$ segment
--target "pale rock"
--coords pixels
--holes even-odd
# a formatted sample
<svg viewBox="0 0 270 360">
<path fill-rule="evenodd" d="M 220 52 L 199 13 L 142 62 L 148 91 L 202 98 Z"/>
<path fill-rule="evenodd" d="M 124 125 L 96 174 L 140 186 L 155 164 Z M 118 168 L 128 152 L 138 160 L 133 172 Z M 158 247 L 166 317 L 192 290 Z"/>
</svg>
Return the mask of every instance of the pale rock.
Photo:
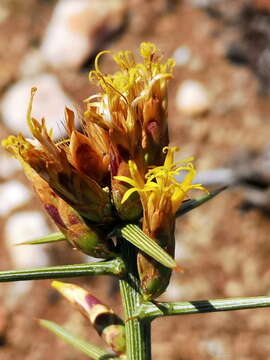
<svg viewBox="0 0 270 360">
<path fill-rule="evenodd" d="M 9 16 L 10 14 L 10 10 L 9 10 L 7 5 L 5 4 L 0 4 L 0 23 L 4 22 Z"/>
<path fill-rule="evenodd" d="M 14 267 L 18 269 L 23 268 L 28 268 L 43 267 L 49 265 L 49 258 L 46 252 L 46 245 L 24 245 L 16 246 L 15 243 L 23 242 L 36 239 L 49 234 L 50 230 L 43 215 L 39 212 L 35 211 L 22 211 L 10 216 L 5 225 L 4 233 L 6 245 L 10 255 Z"/>
<path fill-rule="evenodd" d="M 34 76 L 39 74 L 43 72 L 43 71 L 46 67 L 46 65 L 43 58 L 41 53 L 40 50 L 36 49 L 31 49 L 26 55 L 23 59 L 20 65 L 19 71 L 21 76 L 24 77 Z"/>
<path fill-rule="evenodd" d="M 25 295 L 29 293 L 33 286 L 33 282 L 31 281 L 20 281 L 16 282 L 12 282 L 8 284 L 8 290 L 4 299 L 4 305 L 9 311 L 13 311 L 16 306 L 21 302 L 24 296 Z"/>
<path fill-rule="evenodd" d="M 22 132 L 24 136 L 32 136 L 26 122 L 26 114 L 30 96 L 31 87 L 37 87 L 37 91 L 33 103 L 32 116 L 40 120 L 43 116 L 46 120 L 47 129 L 53 129 L 53 133 L 56 138 L 63 137 L 66 133 L 63 123 L 65 106 L 75 110 L 73 103 L 69 97 L 65 93 L 56 77 L 50 74 L 40 74 L 39 76 L 31 77 L 20 80 L 8 89 L 3 98 L 0 109 L 1 111 L 4 123 L 13 131 L 16 133 Z"/>
<path fill-rule="evenodd" d="M 206 339 L 208 340 L 201 341 L 200 346 L 201 344 L 201 348 L 213 359 L 226 360 L 232 360 L 232 358 L 228 352 L 224 343 L 219 339 Z"/>
<path fill-rule="evenodd" d="M 16 243 L 35 239 L 47 235 L 50 231 L 42 214 L 36 211 L 23 211 L 25 212 L 20 212 L 13 215 L 9 218 L 5 225 L 4 233 L 5 241 L 14 269 L 24 269 L 44 267 L 49 265 L 49 257 L 46 251 L 47 245 L 26 245 L 16 246 Z M 20 303 L 33 287 L 33 282 L 31 281 L 10 282 L 7 294 L 5 297 L 5 306 L 11 311 Z"/>
<path fill-rule="evenodd" d="M 14 180 L 7 182 L 0 185 L 0 217 L 8 215 L 8 213 L 17 208 L 24 205 L 31 199 L 32 195 L 32 194 L 28 188 L 18 181 Z"/>
<path fill-rule="evenodd" d="M 185 80 L 179 87 L 177 91 L 176 98 L 176 105 L 179 110 L 186 115 L 195 116 L 203 115 L 205 113 L 210 110 L 212 104 L 212 100 L 210 95 L 208 91 L 205 86 L 200 83 L 196 81 L 190 80 Z"/>
<path fill-rule="evenodd" d="M 12 176 L 18 171 L 21 169 L 21 165 L 20 164 L 16 159 L 11 157 L 6 154 L 2 153 L 0 153 L 0 178 L 3 179 L 7 179 Z"/>
<path fill-rule="evenodd" d="M 186 294 L 184 286 L 177 281 L 176 280 L 176 279 L 171 278 L 171 280 L 167 288 L 165 293 L 161 296 L 163 297 L 165 301 L 172 301 L 172 302 L 176 301 L 180 301 L 184 298 Z"/>
<path fill-rule="evenodd" d="M 189 0 L 191 4 L 192 5 L 196 7 L 202 8 L 212 6 L 218 3 L 219 2 L 223 1 L 221 0 Z"/>
<path fill-rule="evenodd" d="M 177 234 L 176 239 L 175 258 L 175 259 L 177 263 L 182 263 L 180 262 L 185 261 L 191 259 L 193 255 L 192 252 L 192 251 L 187 245 L 182 242 L 181 241 L 181 234 Z M 179 240 L 179 241 L 176 240 L 180 239 Z"/>
<path fill-rule="evenodd" d="M 60 0 L 55 7 L 51 20 L 45 33 L 41 48 L 41 52 L 46 62 L 51 66 L 55 68 L 76 68 L 83 64 L 87 57 L 91 57 L 96 50 L 101 47 L 102 42 L 107 39 L 122 26 L 126 14 L 127 6 L 125 0 Z"/>
<path fill-rule="evenodd" d="M 178 48 L 174 51 L 174 52 L 172 56 L 175 59 L 176 65 L 180 66 L 184 66 L 188 64 L 191 58 L 191 53 L 190 49 L 186 46 L 182 46 Z"/>
<path fill-rule="evenodd" d="M 205 65 L 205 64 L 202 59 L 198 56 L 193 56 L 188 65 L 189 70 L 193 71 L 194 72 L 199 72 L 203 70 Z"/>
</svg>

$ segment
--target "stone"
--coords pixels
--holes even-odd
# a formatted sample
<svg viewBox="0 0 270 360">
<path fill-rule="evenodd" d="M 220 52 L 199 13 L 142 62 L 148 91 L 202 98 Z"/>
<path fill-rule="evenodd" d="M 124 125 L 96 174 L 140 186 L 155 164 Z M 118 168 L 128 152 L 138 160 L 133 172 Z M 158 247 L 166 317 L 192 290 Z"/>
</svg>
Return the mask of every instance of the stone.
<svg viewBox="0 0 270 360">
<path fill-rule="evenodd" d="M 37 76 L 25 78 L 20 80 L 8 89 L 3 98 L 0 108 L 5 125 L 9 127 L 13 132 L 17 133 L 21 132 L 24 136 L 32 136 L 26 122 L 26 116 L 30 95 L 31 88 L 35 86 L 37 90 L 33 103 L 32 116 L 38 119 L 45 118 L 48 129 L 52 128 L 54 136 L 57 138 L 65 136 L 66 132 L 63 124 L 64 118 L 64 112 L 65 106 L 75 110 L 72 100 L 66 95 L 58 80 L 53 74 L 44 73 Z"/>
<path fill-rule="evenodd" d="M 45 68 L 46 68 L 46 64 L 39 49 L 31 49 L 25 56 L 22 60 L 19 70 L 21 76 L 24 77 L 34 76 L 39 74 L 42 73 Z"/>
<path fill-rule="evenodd" d="M 18 269 L 23 268 L 31 268 L 47 266 L 49 263 L 49 258 L 46 251 L 47 245 L 24 245 L 16 246 L 17 243 L 36 239 L 49 234 L 50 230 L 43 215 L 37 211 L 22 211 L 10 216 L 5 225 L 4 231 L 5 241 L 8 250 L 14 267 Z"/>
<path fill-rule="evenodd" d="M 212 103 L 212 99 L 206 87 L 200 83 L 196 81 L 192 80 L 185 80 L 179 87 L 177 91 L 176 98 L 176 105 L 179 110 L 183 113 L 187 115 L 193 116 L 197 116 L 205 114 L 206 112 L 210 110 Z"/>
<path fill-rule="evenodd" d="M 21 165 L 20 164 L 16 159 L 11 157 L 7 154 L 3 153 L 0 153 L 0 178 L 5 180 L 9 178 L 15 174 L 15 173 L 21 169 Z"/>
<path fill-rule="evenodd" d="M 11 181 L 4 183 L 0 185 L 0 217 L 8 215 L 11 211 L 15 209 L 24 205 L 31 199 L 32 195 L 31 191 L 24 185 L 20 182 L 15 180 L 11 180 Z"/>
<path fill-rule="evenodd" d="M 228 355 L 228 352 L 225 345 L 222 340 L 221 340 L 217 338 L 211 338 L 206 340 L 202 340 L 200 343 L 200 346 L 206 353 L 208 355 L 213 359 L 231 359 L 231 357 L 226 355 Z"/>
<path fill-rule="evenodd" d="M 102 47 L 102 43 L 107 39 L 123 25 L 125 14 L 126 16 L 127 6 L 125 0 L 60 0 L 56 5 L 50 22 L 45 33 L 41 47 L 41 52 L 46 62 L 55 69 L 68 68 L 77 68 L 83 64 L 88 58 L 94 55 L 96 51 Z"/>
<path fill-rule="evenodd" d="M 2 23 L 8 18 L 10 14 L 10 10 L 8 8 L 7 4 L 0 4 L 0 23 Z"/>
<path fill-rule="evenodd" d="M 40 212 L 34 211 L 22 211 L 10 216 L 5 225 L 4 232 L 5 243 L 9 253 L 13 268 L 18 269 L 24 269 L 44 267 L 49 265 L 49 257 L 46 251 L 48 245 L 26 245 L 16 246 L 16 243 L 35 239 L 47 235 L 50 231 L 44 217 Z M 9 284 L 7 293 L 4 300 L 6 306 L 11 312 L 18 305 L 31 290 L 33 286 L 33 281 L 20 281 L 18 282 L 13 282 Z"/>
<path fill-rule="evenodd" d="M 221 2 L 221 0 L 189 0 L 192 6 L 202 8 L 206 7 L 206 8 L 210 6 L 212 6 L 218 3 L 219 2 Z"/>
<path fill-rule="evenodd" d="M 184 46 L 180 46 L 182 47 L 177 48 L 174 52 L 172 56 L 175 59 L 176 65 L 180 66 L 184 66 L 188 64 L 191 59 L 191 52 L 189 48 L 190 47 Z"/>
</svg>

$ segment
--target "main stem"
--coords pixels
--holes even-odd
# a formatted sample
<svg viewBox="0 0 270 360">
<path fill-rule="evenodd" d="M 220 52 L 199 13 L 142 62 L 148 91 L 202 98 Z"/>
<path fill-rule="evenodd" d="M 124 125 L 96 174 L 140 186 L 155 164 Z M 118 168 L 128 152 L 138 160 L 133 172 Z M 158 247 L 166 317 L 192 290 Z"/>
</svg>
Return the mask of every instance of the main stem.
<svg viewBox="0 0 270 360">
<path fill-rule="evenodd" d="M 126 275 L 120 282 L 120 291 L 124 310 L 126 333 L 127 355 L 127 360 L 151 360 L 151 327 L 150 320 L 141 320 L 136 317 L 136 314 L 142 302 L 142 298 L 139 292 L 139 281 L 137 272 L 136 259 L 137 252 L 135 247 L 123 239 L 120 239 L 122 246 L 122 250 L 123 258 L 126 264 Z"/>
</svg>

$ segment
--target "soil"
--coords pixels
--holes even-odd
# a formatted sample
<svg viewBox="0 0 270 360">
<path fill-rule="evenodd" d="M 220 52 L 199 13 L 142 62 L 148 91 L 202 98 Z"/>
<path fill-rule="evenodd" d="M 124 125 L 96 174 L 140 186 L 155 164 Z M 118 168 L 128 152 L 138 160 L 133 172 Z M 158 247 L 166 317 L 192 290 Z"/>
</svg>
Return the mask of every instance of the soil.
<svg viewBox="0 0 270 360">
<path fill-rule="evenodd" d="M 270 126 L 269 118 L 270 110 L 269 97 L 259 95 L 259 82 L 249 67 L 237 67 L 226 60 L 224 54 L 229 40 L 238 37 L 237 28 L 231 30 L 199 9 L 191 6 L 191 1 L 167 2 L 160 0 L 133 0 L 129 2 L 130 12 L 129 22 L 119 35 L 103 46 L 114 50 L 127 49 L 136 50 L 141 41 L 151 41 L 156 43 L 167 58 L 181 45 L 188 46 L 194 59 L 193 65 L 177 67 L 169 91 L 169 120 L 172 143 L 180 146 L 183 157 L 193 155 L 196 159 L 196 166 L 199 171 L 222 166 L 244 149 L 260 149 L 269 142 Z M 197 300 L 231 297 L 267 295 L 270 291 L 269 242 L 270 220 L 257 211 L 242 213 L 239 209 L 244 191 L 240 187 L 226 191 L 213 200 L 177 221 L 177 260 L 185 269 L 184 273 L 173 275 L 173 282 L 161 299 L 174 301 Z M 260 360 L 270 358 L 270 346 L 269 337 L 270 321 L 268 309 L 260 309 L 166 318 L 153 321 L 153 360 L 186 360 Z M 75 333 L 101 346 L 101 341 L 84 319 L 50 288 L 50 281 L 35 281 L 30 294 L 22 299 L 12 311 L 2 305 L 0 309 L 0 358 L 4 360 L 36 360 L 57 359 L 62 360 L 87 359 L 74 349 L 40 327 L 36 319 L 42 318 L 51 320 L 70 328 Z M 18 68 L 23 57 L 31 47 L 39 44 L 53 9 L 55 1 L 12 0 L 12 14 L 1 24 L 0 39 L 0 96 L 19 76 Z M 175 103 L 175 96 L 178 85 L 185 79 L 199 80 L 214 94 L 214 102 L 209 112 L 201 117 L 191 118 L 178 112 Z M 79 71 L 62 71 L 57 74 L 68 94 L 79 102 L 95 91 L 94 86 L 88 84 L 86 68 Z M 113 290 L 110 277 L 74 279 L 74 282 L 88 286 L 94 294 L 121 314 L 119 294 Z M 79 260 L 70 248 L 57 245 L 52 258 L 55 264 L 60 260 L 69 262 Z M 2 243 L 0 255 L 1 269 L 8 269 L 12 266 L 6 250 Z M 111 62 L 106 57 L 101 65 L 106 70 L 111 69 Z M 3 304 L 8 285 L 4 284 L 0 294 Z M 10 132 L 1 124 L 1 138 Z M 2 219 L 0 224 L 2 230 L 6 219 Z M 38 204 L 34 201 L 31 207 L 39 208 Z M 168 3 L 174 10 L 168 11 Z"/>
</svg>

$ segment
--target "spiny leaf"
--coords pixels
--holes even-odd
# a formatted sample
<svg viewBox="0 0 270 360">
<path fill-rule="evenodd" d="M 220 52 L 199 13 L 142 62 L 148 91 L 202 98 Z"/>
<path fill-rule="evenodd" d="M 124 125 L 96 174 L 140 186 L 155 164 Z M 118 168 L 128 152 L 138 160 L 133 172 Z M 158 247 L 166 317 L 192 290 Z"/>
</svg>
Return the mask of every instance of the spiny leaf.
<svg viewBox="0 0 270 360">
<path fill-rule="evenodd" d="M 159 317 L 168 316 L 183 315 L 214 312 L 239 310 L 261 308 L 270 307 L 270 296 L 259 296 L 257 297 L 246 297 L 234 298 L 216 299 L 212 299 L 199 301 L 171 302 L 148 302 L 142 303 L 136 315 L 137 316 L 142 319 L 149 318 L 153 319 Z"/>
<path fill-rule="evenodd" d="M 117 275 L 121 276 L 125 271 L 125 266 L 123 260 L 119 258 L 114 259 L 109 261 L 105 261 L 87 264 L 64 265 L 58 266 L 53 266 L 35 269 L 18 270 L 0 271 L 0 282 L 16 281 L 27 280 L 50 279 L 63 278 L 83 276 L 106 275 Z"/>
<path fill-rule="evenodd" d="M 70 344 L 81 352 L 93 359 L 96 360 L 114 359 L 118 357 L 117 356 L 109 353 L 101 348 L 91 344 L 80 338 L 72 334 L 68 331 L 62 327 L 55 323 L 47 320 L 39 320 L 40 325 L 54 333 L 58 337 Z"/>
<path fill-rule="evenodd" d="M 49 235 L 33 240 L 16 243 L 15 245 L 37 245 L 49 243 L 53 243 L 61 241 L 66 240 L 65 236 L 60 232 L 56 232 Z"/>
<path fill-rule="evenodd" d="M 137 225 L 129 224 L 119 229 L 120 236 L 121 236 L 134 245 L 142 251 L 166 267 L 177 270 L 181 270 L 179 266 L 178 266 L 173 258 L 163 249 L 151 238 L 146 235 Z"/>
<path fill-rule="evenodd" d="M 209 194 L 202 197 L 198 199 L 191 199 L 184 202 L 181 206 L 176 213 L 176 217 L 179 217 L 183 215 L 201 205 L 210 200 L 219 194 L 227 188 L 228 187 L 223 187 L 216 190 L 215 190 Z"/>
</svg>

